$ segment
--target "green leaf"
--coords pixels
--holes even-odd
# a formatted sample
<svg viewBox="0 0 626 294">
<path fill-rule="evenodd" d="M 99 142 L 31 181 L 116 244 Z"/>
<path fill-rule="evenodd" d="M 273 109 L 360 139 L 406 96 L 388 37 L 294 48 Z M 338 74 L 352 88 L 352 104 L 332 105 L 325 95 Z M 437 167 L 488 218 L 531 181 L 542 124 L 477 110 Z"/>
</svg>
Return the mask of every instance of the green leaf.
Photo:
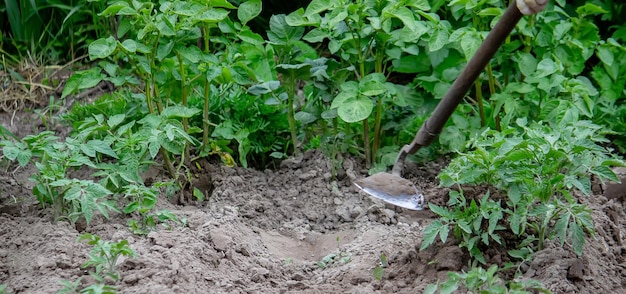
<svg viewBox="0 0 626 294">
<path fill-rule="evenodd" d="M 460 44 L 467 60 L 471 59 L 471 58 L 477 50 L 481 43 L 481 37 L 477 32 L 473 31 L 467 31 L 463 36 L 460 42 Z"/>
<path fill-rule="evenodd" d="M 124 10 L 123 14 L 127 15 L 136 14 L 136 12 L 133 8 L 129 7 L 128 3 L 122 2 L 118 2 L 112 4 L 108 6 L 105 10 L 98 14 L 100 16 L 110 17 L 116 15 L 122 10 Z"/>
<path fill-rule="evenodd" d="M 115 52 L 117 46 L 117 42 L 113 36 L 109 36 L 108 38 L 101 38 L 94 41 L 89 44 L 88 48 L 89 56 L 91 60 L 100 59 L 106 58 Z"/>
<path fill-rule="evenodd" d="M 570 213 L 563 213 L 559 218 L 554 227 L 555 236 L 559 239 L 561 245 L 562 247 L 564 243 L 566 238 L 567 232 L 568 227 L 571 215 Z"/>
<path fill-rule="evenodd" d="M 304 111 L 300 111 L 296 113 L 295 112 L 294 118 L 298 121 L 303 124 L 309 124 L 314 122 L 318 119 L 317 118 L 314 114 Z"/>
<path fill-rule="evenodd" d="M 137 50 L 137 42 L 131 39 L 126 39 L 121 43 L 121 47 L 126 51 L 130 53 L 135 53 Z"/>
<path fill-rule="evenodd" d="M 96 86 L 104 79 L 104 75 L 101 73 L 101 69 L 97 67 L 84 71 L 77 72 L 68 79 L 62 93 L 62 98 L 75 93 L 79 90 L 87 89 L 92 88 Z"/>
<path fill-rule="evenodd" d="M 400 6 L 395 9 L 388 14 L 392 15 L 392 16 L 397 18 L 403 23 L 405 27 L 412 31 L 417 31 L 415 18 L 413 13 L 409 8 L 401 6 Z"/>
<path fill-rule="evenodd" d="M 607 179 L 616 183 L 621 182 L 619 178 L 612 169 L 607 166 L 603 165 L 599 166 L 594 167 L 592 172 L 596 175 L 600 177 L 602 179 Z"/>
<path fill-rule="evenodd" d="M 162 43 L 158 45 L 157 50 L 155 57 L 160 61 L 161 61 L 167 57 L 172 51 L 174 47 L 175 43 L 172 39 L 171 41 L 166 43 Z"/>
<path fill-rule="evenodd" d="M 424 291 L 424 294 L 436 294 L 438 287 L 436 284 L 429 284 Z"/>
<path fill-rule="evenodd" d="M 429 209 L 434 213 L 444 218 L 445 219 L 450 219 L 452 218 L 448 208 L 445 208 L 445 207 L 432 204 L 429 204 Z"/>
<path fill-rule="evenodd" d="M 460 284 L 456 281 L 452 279 L 450 279 L 441 285 L 440 292 L 442 294 L 450 294 L 455 293 L 455 292 L 459 287 Z"/>
<path fill-rule="evenodd" d="M 585 243 L 585 234 L 582 227 L 576 223 L 572 223 L 570 226 L 570 233 L 572 241 L 572 246 L 575 253 L 579 256 L 581 256 L 583 252 L 583 248 Z"/>
<path fill-rule="evenodd" d="M 556 72 L 557 72 L 558 68 L 557 64 L 551 59 L 547 58 L 545 58 L 538 63 L 536 71 L 531 75 L 532 77 L 537 78 L 542 78 L 550 75 Z"/>
<path fill-rule="evenodd" d="M 29 163 L 32 156 L 32 152 L 26 148 L 26 144 L 22 142 L 18 142 L 14 144 L 13 142 L 9 141 L 5 141 L 3 150 L 3 154 L 7 157 L 6 158 L 12 161 L 17 160 L 20 166 L 23 167 Z"/>
<path fill-rule="evenodd" d="M 321 42 L 325 39 L 330 37 L 330 35 L 328 32 L 318 28 L 315 28 L 311 30 L 305 35 L 304 35 L 302 39 L 308 42 L 313 43 L 317 43 Z"/>
<path fill-rule="evenodd" d="M 269 82 L 265 82 L 258 84 L 254 85 L 249 88 L 248 89 L 248 93 L 257 96 L 273 92 L 274 91 L 280 87 L 280 82 L 278 81 L 267 81 Z"/>
<path fill-rule="evenodd" d="M 469 234 L 473 233 L 472 232 L 472 229 L 470 225 L 467 220 L 458 220 L 457 222 L 457 226 L 466 233 Z"/>
<path fill-rule="evenodd" d="M 114 128 L 125 120 L 125 115 L 123 114 L 117 114 L 112 116 L 108 119 L 107 124 L 112 130 Z"/>
<path fill-rule="evenodd" d="M 598 47 L 597 48 L 597 55 L 600 60 L 605 64 L 609 66 L 613 65 L 614 60 L 614 56 L 612 51 L 606 46 L 600 46 Z"/>
<path fill-rule="evenodd" d="M 312 0 L 307 7 L 304 13 L 305 18 L 306 17 L 310 17 L 314 15 L 327 10 L 331 8 L 330 1 L 328 0 Z"/>
<path fill-rule="evenodd" d="M 359 90 L 362 95 L 369 96 L 373 96 L 380 95 L 388 91 L 385 85 L 385 78 L 383 74 L 379 73 L 372 73 L 365 76 L 359 83 Z"/>
<path fill-rule="evenodd" d="M 251 20 L 258 16 L 261 12 L 262 8 L 262 4 L 261 0 L 249 0 L 239 5 L 237 12 L 237 16 L 241 23 L 244 25 Z"/>
<path fill-rule="evenodd" d="M 374 105 L 370 98 L 360 95 L 355 98 L 351 100 L 345 102 L 338 107 L 337 106 L 337 111 L 340 118 L 346 122 L 351 123 L 361 121 L 368 118 L 372 112 Z"/>
<path fill-rule="evenodd" d="M 177 47 L 176 48 L 176 52 L 181 55 L 184 59 L 194 64 L 199 63 L 201 59 L 202 61 L 203 55 L 203 54 L 201 50 L 196 46 L 188 46 L 190 47 L 183 46 L 179 46 Z"/>
<path fill-rule="evenodd" d="M 383 267 L 379 265 L 374 268 L 373 274 L 376 280 L 381 281 L 382 278 L 384 273 L 384 269 Z"/>
<path fill-rule="evenodd" d="M 435 220 L 425 229 L 424 230 L 422 243 L 420 247 L 420 251 L 424 250 L 432 244 L 441 230 L 445 225 L 439 220 Z"/>
<path fill-rule="evenodd" d="M 241 31 L 237 34 L 237 37 L 244 42 L 255 45 L 260 45 L 264 44 L 265 41 L 262 36 L 246 28 Z"/>
<path fill-rule="evenodd" d="M 281 74 L 282 74 L 293 82 L 296 80 L 305 80 L 309 79 L 310 75 L 311 64 L 303 63 L 299 64 L 278 64 L 276 67 L 276 71 Z"/>
<path fill-rule="evenodd" d="M 512 250 L 508 251 L 508 254 L 513 257 L 516 258 L 523 260 L 527 259 L 532 252 L 530 252 L 532 251 L 528 248 L 525 247 L 518 250 Z"/>
<path fill-rule="evenodd" d="M 610 12 L 597 5 L 589 2 L 586 2 L 584 5 L 580 6 L 576 9 L 576 13 L 578 14 L 580 18 L 583 18 L 589 15 L 593 15 L 609 13 Z"/>
<path fill-rule="evenodd" d="M 211 6 L 212 7 L 218 7 L 230 9 L 234 9 L 238 8 L 233 5 L 227 0 L 212 0 L 208 2 Z"/>
<path fill-rule="evenodd" d="M 280 45 L 289 45 L 296 41 L 300 40 L 304 34 L 305 28 L 303 27 L 294 27 L 290 26 L 286 23 L 284 14 L 274 15 L 270 18 L 270 31 L 266 32 L 270 43 Z"/>
<path fill-rule="evenodd" d="M 537 67 L 537 61 L 535 57 L 531 54 L 526 52 L 521 51 L 517 53 L 519 61 L 517 64 L 518 64 L 521 73 L 526 76 L 531 76 L 535 71 Z"/>
<path fill-rule="evenodd" d="M 447 30 L 441 26 L 437 26 L 430 37 L 428 45 L 429 45 L 429 50 L 432 52 L 437 51 L 443 48 L 448 42 L 449 34 Z"/>
<path fill-rule="evenodd" d="M 114 150 L 111 148 L 110 143 L 100 140 L 98 140 L 94 139 L 89 141 L 85 144 L 80 147 L 82 148 L 87 147 L 89 151 L 90 150 L 104 154 L 117 159 L 118 157 Z M 88 155 L 88 156 L 95 157 L 95 153 L 88 151 L 84 153 Z"/>
<path fill-rule="evenodd" d="M 173 118 L 177 117 L 184 118 L 190 118 L 197 114 L 201 112 L 202 111 L 196 108 L 185 107 L 181 105 L 174 105 L 176 106 L 171 106 L 166 108 L 162 111 L 161 115 L 168 118 Z"/>
<path fill-rule="evenodd" d="M 194 19 L 199 22 L 210 23 L 217 23 L 227 19 L 229 12 L 226 10 L 218 8 L 219 9 L 210 9 L 203 11 L 199 14 L 195 15 L 193 15 Z"/>
</svg>

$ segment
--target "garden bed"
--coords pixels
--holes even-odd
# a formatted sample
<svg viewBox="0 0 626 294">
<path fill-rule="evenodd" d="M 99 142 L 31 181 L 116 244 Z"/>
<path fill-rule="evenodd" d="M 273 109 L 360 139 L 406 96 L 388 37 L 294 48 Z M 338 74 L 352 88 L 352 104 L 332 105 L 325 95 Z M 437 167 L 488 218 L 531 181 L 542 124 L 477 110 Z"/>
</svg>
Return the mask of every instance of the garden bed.
<svg viewBox="0 0 626 294">
<path fill-rule="evenodd" d="M 27 180 L 35 167 L 17 168 L 16 164 L 2 170 L 0 178 L 0 284 L 6 284 L 6 293 L 56 293 L 63 288 L 60 282 L 81 280 L 82 287 L 95 283 L 88 273 L 92 269 L 80 267 L 87 261 L 91 246 L 76 239 L 87 232 L 111 241 L 127 240 L 138 256 L 121 258 L 117 265 L 121 278 L 115 285 L 120 293 L 420 293 L 431 283 L 445 280 L 447 272 L 468 269 L 467 253 L 451 241 L 444 245 L 439 242 L 425 250 L 419 251 L 423 230 L 435 217 L 430 211 L 414 212 L 395 208 L 376 201 L 359 192 L 350 182 L 367 174 L 359 160 L 346 158 L 335 182 L 330 177 L 330 163 L 320 151 L 310 151 L 301 156 L 284 160 L 278 169 L 262 171 L 202 163 L 202 171 L 213 176 L 214 189 L 208 201 L 190 206 L 173 205 L 161 196 L 156 209 L 168 209 L 187 224 L 174 224 L 169 228 L 161 226 L 146 236 L 135 235 L 127 228 L 128 215 L 114 214 L 107 220 L 98 215 L 88 227 L 73 227 L 65 221 L 52 222 L 51 210 L 41 208 L 31 192 L 32 184 Z M 596 192 L 590 197 L 581 196 L 580 201 L 592 209 L 597 235 L 587 240 L 582 257 L 577 257 L 567 243 L 562 249 L 556 241 L 549 241 L 544 250 L 536 252 L 531 263 L 522 265 L 523 279 L 538 279 L 544 287 L 555 293 L 622 293 L 626 287 L 626 249 L 623 244 L 626 231 L 624 205 L 621 199 L 609 200 Z M 445 205 L 448 189 L 439 188 L 436 175 L 446 163 L 439 161 L 423 165 L 408 165 L 406 175 L 425 193 L 427 202 Z M 20 138 L 37 126 L 37 117 L 29 113 L 1 113 L 0 122 Z M 495 247 L 485 252 L 488 264 L 507 261 L 506 248 Z M 145 177 L 161 177 L 159 170 L 153 170 Z"/>
</svg>

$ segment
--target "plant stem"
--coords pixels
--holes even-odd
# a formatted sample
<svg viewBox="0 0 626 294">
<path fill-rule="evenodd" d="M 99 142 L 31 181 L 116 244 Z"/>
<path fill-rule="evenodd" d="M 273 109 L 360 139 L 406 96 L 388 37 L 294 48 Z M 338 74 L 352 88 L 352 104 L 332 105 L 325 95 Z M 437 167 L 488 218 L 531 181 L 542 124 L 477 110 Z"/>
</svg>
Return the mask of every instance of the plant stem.
<svg viewBox="0 0 626 294">
<path fill-rule="evenodd" d="M 542 250 L 544 249 L 544 245 L 545 231 L 546 228 L 542 226 L 538 231 L 539 236 L 538 237 L 538 251 Z"/>
<path fill-rule="evenodd" d="M 377 150 L 379 149 L 381 142 L 380 143 L 381 130 L 381 126 L 382 114 L 383 110 L 382 99 L 381 97 L 377 97 L 376 101 L 377 105 L 375 117 L 375 122 L 374 141 L 372 147 L 372 159 L 376 159 Z"/>
<path fill-rule="evenodd" d="M 363 130 L 364 148 L 366 163 L 366 168 L 370 169 L 369 168 L 371 165 L 370 149 L 368 128 L 369 129 L 368 123 L 368 119 L 367 118 L 363 120 Z"/>
<path fill-rule="evenodd" d="M 492 97 L 496 93 L 495 88 L 495 77 L 494 77 L 492 68 L 491 63 L 488 63 L 487 66 L 486 70 L 488 75 L 488 81 L 490 93 L 490 97 Z M 501 131 L 500 114 L 501 113 L 494 113 L 493 115 L 495 119 L 496 129 L 497 131 Z"/>
<path fill-rule="evenodd" d="M 297 143 L 296 126 L 295 127 L 294 108 L 295 84 L 295 76 L 293 73 L 288 76 L 286 81 L 287 85 L 288 103 L 288 119 L 293 147 L 294 147 L 294 154 L 299 154 L 299 148 Z"/>
<path fill-rule="evenodd" d="M 475 84 L 476 96 L 479 109 L 479 114 L 481 123 L 481 127 L 483 127 L 486 125 L 486 121 L 485 117 L 482 90 L 481 86 L 482 86 L 480 81 L 477 81 L 473 84 Z"/>
<path fill-rule="evenodd" d="M 377 151 L 380 147 L 381 143 L 380 136 L 381 138 L 381 126 L 383 107 L 382 103 L 382 99 L 379 95 L 376 100 L 377 105 L 375 117 L 375 121 L 374 140 L 372 148 L 372 157 L 374 160 L 376 159 Z M 378 73 L 383 73 L 383 62 L 384 56 L 381 49 L 376 51 L 375 71 Z"/>
<path fill-rule="evenodd" d="M 204 84 L 204 92 L 203 115 L 203 137 L 202 141 L 201 152 L 203 152 L 208 145 L 209 131 L 209 99 L 210 83 L 205 77 Z M 209 37 L 210 29 L 207 24 L 207 26 L 203 28 L 204 48 L 204 52 L 208 54 L 209 52 Z"/>
<path fill-rule="evenodd" d="M 179 64 L 179 68 L 181 76 L 181 102 L 182 106 L 186 108 L 188 104 L 188 101 L 186 85 L 186 74 L 183 59 L 181 54 L 177 50 L 176 54 Z M 189 142 L 185 140 L 184 155 L 185 158 L 190 158 L 189 153 Z M 188 120 L 187 116 L 182 118 L 183 130 L 187 133 L 188 131 Z"/>
</svg>

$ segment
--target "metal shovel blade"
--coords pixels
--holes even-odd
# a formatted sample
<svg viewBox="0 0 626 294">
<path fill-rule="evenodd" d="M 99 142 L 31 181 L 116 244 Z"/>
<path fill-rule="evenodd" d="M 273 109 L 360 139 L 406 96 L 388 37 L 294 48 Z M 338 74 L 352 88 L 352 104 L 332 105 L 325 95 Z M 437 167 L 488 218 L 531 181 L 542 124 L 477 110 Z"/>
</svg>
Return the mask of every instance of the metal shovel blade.
<svg viewBox="0 0 626 294">
<path fill-rule="evenodd" d="M 376 198 L 397 206 L 412 210 L 424 210 L 424 195 L 418 191 L 411 181 L 385 172 L 381 172 L 354 182 L 354 184 L 362 191 Z"/>
</svg>

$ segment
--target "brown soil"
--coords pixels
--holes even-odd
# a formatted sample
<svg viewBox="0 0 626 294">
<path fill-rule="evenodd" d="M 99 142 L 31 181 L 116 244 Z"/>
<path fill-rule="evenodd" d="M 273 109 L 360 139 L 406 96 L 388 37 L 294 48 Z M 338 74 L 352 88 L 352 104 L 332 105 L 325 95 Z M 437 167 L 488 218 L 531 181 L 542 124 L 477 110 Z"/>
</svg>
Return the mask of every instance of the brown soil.
<svg viewBox="0 0 626 294">
<path fill-rule="evenodd" d="M 426 250 L 419 252 L 423 229 L 435 218 L 429 211 L 413 212 L 388 206 L 358 192 L 350 182 L 366 175 L 360 163 L 350 158 L 344 160 L 341 181 L 331 181 L 329 161 L 319 152 L 307 152 L 303 157 L 286 159 L 277 170 L 258 170 L 207 165 L 202 168 L 213 175 L 215 188 L 209 200 L 201 205 L 185 206 L 174 205 L 164 199 L 157 206 L 187 220 L 187 226 L 161 227 L 146 236 L 133 235 L 126 226 L 127 216 L 114 214 L 109 221 L 99 217 L 85 231 L 111 241 L 127 240 L 138 257 L 121 259 L 118 264 L 122 279 L 116 283 L 119 293 L 421 293 L 427 285 L 446 278 L 446 272 L 467 269 L 467 256 L 457 245 L 438 243 Z M 0 174 L 0 284 L 7 285 L 6 293 L 55 293 L 62 288 L 60 280 L 74 281 L 83 276 L 83 286 L 93 282 L 83 265 L 91 247 L 76 239 L 83 233 L 65 222 L 52 222 L 50 210 L 41 209 L 31 193 L 32 183 L 27 180 L 34 168 L 17 168 L 4 162 Z M 582 257 L 578 258 L 567 244 L 562 248 L 556 243 L 549 243 L 546 249 L 538 252 L 530 264 L 523 266 L 524 277 L 540 280 L 544 286 L 555 293 L 626 293 L 626 250 L 624 243 L 626 217 L 622 200 L 598 195 L 582 199 L 592 209 L 597 235 L 588 241 Z M 445 204 L 448 190 L 437 187 L 436 175 L 444 163 L 433 162 L 426 165 L 408 165 L 405 174 L 425 193 L 428 203 Z M 37 129 L 36 117 L 26 113 L 10 114 L 0 113 L 1 124 L 21 137 Z M 388 264 L 380 281 L 375 279 L 374 270 L 380 263 L 381 253 L 388 257 Z M 328 254 L 336 254 L 336 258 L 324 266 L 317 264 Z M 494 249 L 488 260 L 496 263 L 504 258 Z"/>
</svg>

